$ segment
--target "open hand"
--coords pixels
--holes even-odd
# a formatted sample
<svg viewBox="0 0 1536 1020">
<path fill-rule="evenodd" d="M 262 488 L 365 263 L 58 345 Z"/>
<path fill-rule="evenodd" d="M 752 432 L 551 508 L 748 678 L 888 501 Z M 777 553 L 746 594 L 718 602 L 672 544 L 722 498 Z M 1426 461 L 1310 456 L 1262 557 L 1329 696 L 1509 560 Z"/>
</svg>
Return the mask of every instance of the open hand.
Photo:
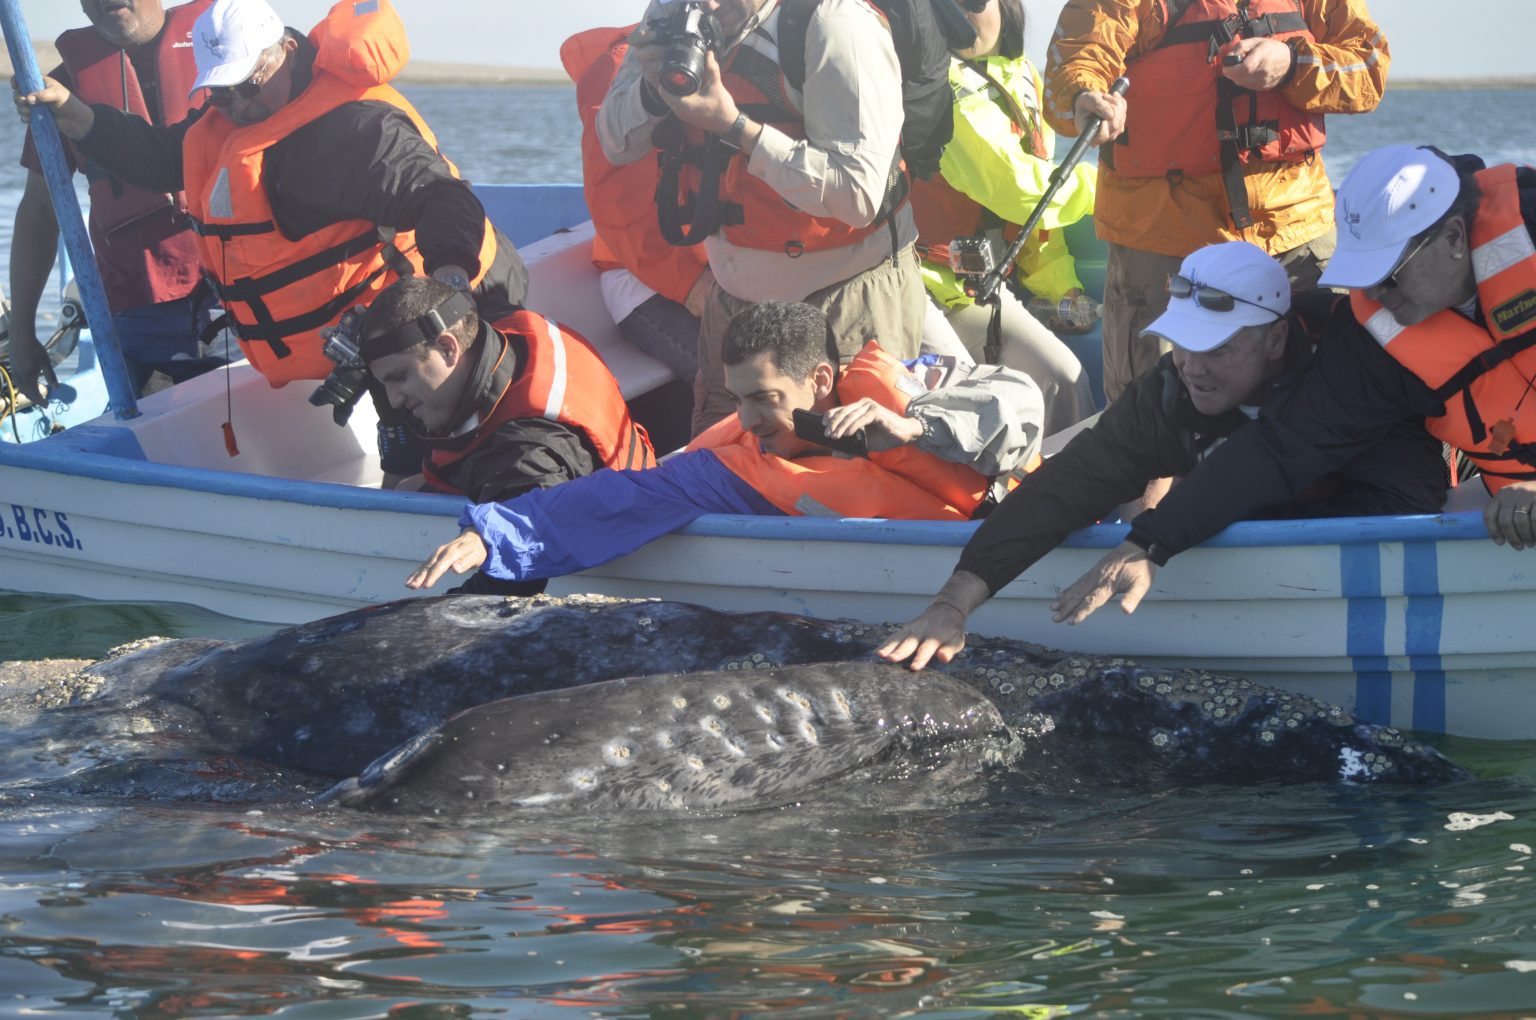
<svg viewBox="0 0 1536 1020">
<path fill-rule="evenodd" d="M 1536 482 L 1516 482 L 1501 488 L 1490 500 L 1484 512 L 1484 523 L 1492 540 L 1499 545 L 1507 544 L 1517 551 L 1536 546 L 1536 525 L 1532 519 L 1536 512 Z"/>
<path fill-rule="evenodd" d="M 1133 612 L 1150 588 L 1158 567 L 1148 559 L 1144 550 L 1129 542 L 1123 542 L 1104 557 L 1092 568 L 1065 590 L 1052 604 L 1053 622 L 1080 623 L 1116 595 L 1123 595 L 1121 608 L 1127 615 Z"/>
<path fill-rule="evenodd" d="M 922 670 L 935 656 L 941 664 L 949 662 L 965 647 L 965 624 L 967 617 L 956 607 L 946 603 L 934 602 L 916 618 L 903 626 L 876 650 L 876 654 L 890 662 L 899 663 L 911 658 L 910 667 L 913 671 Z"/>
<path fill-rule="evenodd" d="M 442 546 L 407 578 L 405 586 L 412 589 L 430 588 L 451 569 L 461 575 L 476 569 L 485 562 L 488 552 L 485 542 L 473 528 L 466 528 L 456 539 Z"/>
</svg>

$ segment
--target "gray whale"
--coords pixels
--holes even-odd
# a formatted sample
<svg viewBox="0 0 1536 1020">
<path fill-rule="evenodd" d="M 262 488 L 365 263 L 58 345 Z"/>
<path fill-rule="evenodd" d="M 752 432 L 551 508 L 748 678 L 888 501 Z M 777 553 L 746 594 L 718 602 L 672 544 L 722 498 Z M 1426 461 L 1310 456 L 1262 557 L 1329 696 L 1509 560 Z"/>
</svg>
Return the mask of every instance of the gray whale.
<svg viewBox="0 0 1536 1020">
<path fill-rule="evenodd" d="M 1015 641 L 976 638 L 955 663 L 919 675 L 871 660 L 889 628 L 768 613 L 728 614 L 685 604 L 586 597 L 517 599 L 463 596 L 408 600 L 360 610 L 243 642 L 171 641 L 129 652 L 0 701 L 13 726 L 0 746 L 0 783 L 13 790 L 227 801 L 304 798 L 330 789 L 327 800 L 382 810 L 454 812 L 523 807 L 739 808 L 818 798 L 837 776 L 868 788 L 889 787 L 893 802 L 974 790 L 990 775 L 1041 783 L 1093 781 L 1122 785 L 1268 781 L 1435 782 L 1466 778 L 1459 766 L 1393 729 L 1358 723 L 1337 707 L 1228 676 L 1142 667 L 1124 660 L 1074 655 Z M 783 691 L 799 692 L 818 739 L 798 739 Z"/>
</svg>

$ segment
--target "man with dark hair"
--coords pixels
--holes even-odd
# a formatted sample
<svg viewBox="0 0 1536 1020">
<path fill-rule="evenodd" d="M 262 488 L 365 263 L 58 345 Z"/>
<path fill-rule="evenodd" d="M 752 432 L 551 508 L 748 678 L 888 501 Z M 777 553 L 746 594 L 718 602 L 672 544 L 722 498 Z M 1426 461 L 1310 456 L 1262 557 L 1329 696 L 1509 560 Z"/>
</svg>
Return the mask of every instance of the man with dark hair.
<svg viewBox="0 0 1536 1020">
<path fill-rule="evenodd" d="M 407 581 L 408 588 L 432 587 L 449 569 L 462 573 L 479 567 L 496 579 L 524 580 L 572 574 L 623 555 L 708 513 L 839 516 L 966 520 L 995 495 L 996 478 L 1037 461 L 1043 406 L 1038 387 L 1024 374 L 993 365 L 976 368 L 952 382 L 945 366 L 923 366 L 919 377 L 870 341 L 845 368 L 838 370 L 825 315 L 809 305 L 763 302 L 733 317 L 721 342 L 726 386 L 737 403 L 737 414 L 699 435 L 691 447 L 652 470 L 602 472 L 550 489 L 529 492 L 508 502 L 470 505 L 461 516 L 462 535 L 437 550 Z M 815 411 L 833 442 L 862 434 L 868 456 L 842 456 L 795 434 L 793 413 Z"/>
<path fill-rule="evenodd" d="M 72 167 L 83 168 L 91 193 L 89 225 L 95 255 L 135 392 L 140 392 L 157 369 L 174 383 L 225 363 L 227 356 L 213 356 L 210 344 L 199 348 L 199 328 L 217 318 L 217 301 L 198 287 L 200 276 L 196 239 L 185 217 L 185 195 L 178 191 L 138 188 L 66 145 Z M 192 24 L 213 0 L 195 0 L 166 10 L 160 0 L 81 0 L 92 27 L 68 30 L 56 40 L 62 64 L 50 74 L 89 102 L 101 102 L 156 126 L 177 123 L 196 107 L 187 90 L 197 73 L 190 44 Z M 17 206 L 10 264 L 11 330 L 8 356 L 16 388 L 38 404 L 44 400 L 39 380 L 56 385 L 52 364 L 36 334 L 36 312 L 55 261 L 58 227 L 31 133 L 27 134 L 21 162 L 28 172 L 24 195 Z"/>
<path fill-rule="evenodd" d="M 644 468 L 656 462 L 646 431 L 632 420 L 617 383 L 598 354 L 581 337 L 537 313 L 522 309 L 489 324 L 481 319 L 468 295 L 438 280 L 415 276 L 401 279 L 382 292 L 366 312 L 359 333 L 359 352 L 388 402 L 427 447 L 422 466 L 424 488 L 464 496 L 475 502 L 497 501 L 587 475 L 601 467 Z"/>
</svg>

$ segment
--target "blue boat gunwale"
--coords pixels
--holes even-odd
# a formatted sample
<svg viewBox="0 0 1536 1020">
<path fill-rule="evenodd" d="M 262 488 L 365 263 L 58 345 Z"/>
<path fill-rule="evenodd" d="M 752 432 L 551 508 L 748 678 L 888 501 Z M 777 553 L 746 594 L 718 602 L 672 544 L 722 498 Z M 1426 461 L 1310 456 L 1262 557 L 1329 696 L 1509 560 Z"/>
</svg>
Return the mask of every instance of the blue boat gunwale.
<svg viewBox="0 0 1536 1020">
<path fill-rule="evenodd" d="M 84 451 L 66 441 L 73 430 L 55 438 L 22 445 L 0 444 L 0 465 L 112 482 L 283 502 L 323 509 L 376 511 L 456 518 L 465 501 L 455 496 L 365 489 L 346 484 L 271 478 L 227 471 L 171 465 Z M 1234 548 L 1367 544 L 1389 542 L 1488 541 L 1480 511 L 1463 511 L 1434 515 L 1268 520 L 1236 523 L 1207 542 L 1206 546 Z M 945 547 L 962 547 L 976 528 L 977 523 L 799 517 L 760 517 L 712 514 L 701 517 L 678 533 L 691 536 L 796 541 L 839 541 Z M 1125 524 L 1099 524 L 1077 531 L 1062 544 L 1074 548 L 1110 548 L 1120 543 L 1128 529 Z"/>
</svg>

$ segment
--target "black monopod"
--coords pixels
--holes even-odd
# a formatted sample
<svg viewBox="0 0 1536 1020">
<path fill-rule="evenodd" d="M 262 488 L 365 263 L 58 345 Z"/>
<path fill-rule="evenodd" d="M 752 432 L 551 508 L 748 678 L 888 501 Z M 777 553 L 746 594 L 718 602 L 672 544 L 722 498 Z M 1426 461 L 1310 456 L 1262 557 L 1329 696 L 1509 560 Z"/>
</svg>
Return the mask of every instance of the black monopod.
<svg viewBox="0 0 1536 1020">
<path fill-rule="evenodd" d="M 1075 143 L 1061 163 L 1051 173 L 1047 187 L 1002 260 L 974 283 L 966 282 L 966 293 L 981 305 L 996 302 L 998 291 L 1056 192 L 1079 161 L 1087 148 L 1090 140 L 1099 128 L 1102 118 L 1090 117 L 1086 122 Z M 1131 85 L 1127 77 L 1118 77 L 1108 90 L 1111 95 L 1124 95 Z"/>
</svg>

